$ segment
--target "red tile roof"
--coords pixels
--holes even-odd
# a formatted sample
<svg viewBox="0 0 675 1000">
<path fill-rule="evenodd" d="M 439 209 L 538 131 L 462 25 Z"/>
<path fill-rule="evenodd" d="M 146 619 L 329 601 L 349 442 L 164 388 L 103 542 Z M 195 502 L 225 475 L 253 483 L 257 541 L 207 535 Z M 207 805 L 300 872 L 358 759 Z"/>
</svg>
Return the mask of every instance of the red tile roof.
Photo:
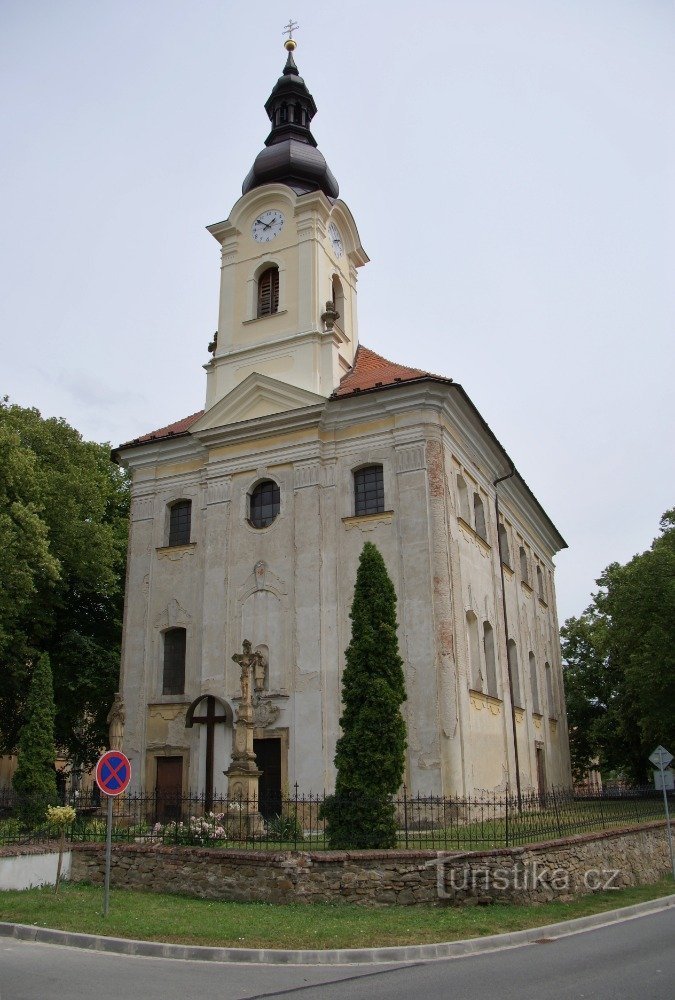
<svg viewBox="0 0 675 1000">
<path fill-rule="evenodd" d="M 359 346 L 357 350 L 353 367 L 341 380 L 339 386 L 333 393 L 332 398 L 337 398 L 350 395 L 359 392 L 427 378 L 439 378 L 431 373 L 392 362 L 386 359 L 365 347 Z"/>
<path fill-rule="evenodd" d="M 121 448 L 125 448 L 150 442 L 156 440 L 184 434 L 189 428 L 193 424 L 202 416 L 205 411 L 201 410 L 180 420 L 134 439 L 119 446 Z"/>
<path fill-rule="evenodd" d="M 427 378 L 441 378 L 425 371 L 392 362 L 360 345 L 357 350 L 353 367 L 341 380 L 331 398 L 338 398 L 348 396 L 364 391 L 377 389 Z M 120 449 L 132 447 L 150 442 L 186 434 L 191 426 L 204 414 L 203 409 L 189 416 L 120 445 Z"/>
</svg>

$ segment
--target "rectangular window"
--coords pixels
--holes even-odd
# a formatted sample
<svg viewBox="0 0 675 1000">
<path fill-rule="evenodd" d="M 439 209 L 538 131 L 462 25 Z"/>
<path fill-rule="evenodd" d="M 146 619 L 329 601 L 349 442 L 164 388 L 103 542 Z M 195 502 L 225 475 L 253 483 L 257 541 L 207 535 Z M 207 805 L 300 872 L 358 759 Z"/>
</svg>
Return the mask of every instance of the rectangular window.
<svg viewBox="0 0 675 1000">
<path fill-rule="evenodd" d="M 383 468 L 379 466 L 370 466 L 359 470 L 354 473 L 355 508 L 355 515 L 363 515 L 383 512 L 385 508 L 384 497 Z"/>
<path fill-rule="evenodd" d="M 190 540 L 191 526 L 191 501 L 185 500 L 176 502 L 172 505 L 170 513 L 169 542 L 169 546 L 173 546 L 189 544 Z"/>
<path fill-rule="evenodd" d="M 184 694 L 186 649 L 186 630 L 182 628 L 174 628 L 164 633 L 163 685 L 162 693 L 166 695 L 180 695 Z"/>
</svg>

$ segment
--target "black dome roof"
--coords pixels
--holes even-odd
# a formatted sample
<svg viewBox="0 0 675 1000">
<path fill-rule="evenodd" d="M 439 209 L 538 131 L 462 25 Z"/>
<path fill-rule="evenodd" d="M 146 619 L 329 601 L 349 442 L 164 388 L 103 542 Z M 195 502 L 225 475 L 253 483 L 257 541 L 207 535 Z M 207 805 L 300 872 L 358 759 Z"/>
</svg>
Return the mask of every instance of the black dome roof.
<svg viewBox="0 0 675 1000">
<path fill-rule="evenodd" d="M 290 50 L 286 65 L 264 107 L 273 126 L 265 142 L 265 147 L 258 155 L 242 186 L 242 194 L 268 183 L 285 183 L 299 194 L 321 189 L 329 198 L 337 198 L 339 193 L 338 185 L 310 130 L 310 123 L 317 110 L 315 103 L 296 67 Z"/>
</svg>

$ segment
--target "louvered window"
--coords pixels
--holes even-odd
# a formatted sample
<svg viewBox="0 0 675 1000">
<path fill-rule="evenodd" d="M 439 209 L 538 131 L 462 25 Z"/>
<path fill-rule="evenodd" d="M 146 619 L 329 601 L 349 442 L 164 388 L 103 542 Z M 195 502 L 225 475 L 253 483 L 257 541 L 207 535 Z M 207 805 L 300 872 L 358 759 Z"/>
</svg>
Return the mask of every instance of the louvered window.
<svg viewBox="0 0 675 1000">
<path fill-rule="evenodd" d="M 383 512 L 385 508 L 384 497 L 383 469 L 381 465 L 367 467 L 354 472 L 355 508 L 355 515 L 363 515 Z"/>
<path fill-rule="evenodd" d="M 191 522 L 191 501 L 186 500 L 182 500 L 173 504 L 170 511 L 169 540 L 169 545 L 174 546 L 187 544 L 190 542 Z"/>
<path fill-rule="evenodd" d="M 274 267 L 270 267 L 262 273 L 259 279 L 258 286 L 258 309 L 257 313 L 258 317 L 274 314 L 278 311 L 279 297 L 279 275 L 278 268 Z"/>
<path fill-rule="evenodd" d="M 166 695 L 179 695 L 184 694 L 186 647 L 186 631 L 182 628 L 169 629 L 164 634 L 163 688 L 162 693 Z"/>
</svg>

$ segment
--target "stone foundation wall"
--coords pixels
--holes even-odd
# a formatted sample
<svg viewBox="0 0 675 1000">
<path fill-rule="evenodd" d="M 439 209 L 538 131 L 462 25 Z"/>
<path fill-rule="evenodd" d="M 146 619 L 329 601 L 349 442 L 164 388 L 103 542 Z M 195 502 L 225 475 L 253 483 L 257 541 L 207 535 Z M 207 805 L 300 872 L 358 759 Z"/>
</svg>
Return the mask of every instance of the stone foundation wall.
<svg viewBox="0 0 675 1000">
<path fill-rule="evenodd" d="M 469 904 L 494 902 L 537 903 L 557 898 L 563 900 L 594 891 L 654 882 L 671 871 L 664 823 L 654 823 L 635 828 L 579 836 L 523 847 L 471 853 L 382 851 L 300 852 L 234 851 L 135 844 L 113 846 L 111 885 L 215 899 L 282 903 L 334 902 L 338 900 L 366 905 Z M 102 883 L 104 872 L 104 846 L 84 843 L 73 848 L 71 880 Z"/>
</svg>

